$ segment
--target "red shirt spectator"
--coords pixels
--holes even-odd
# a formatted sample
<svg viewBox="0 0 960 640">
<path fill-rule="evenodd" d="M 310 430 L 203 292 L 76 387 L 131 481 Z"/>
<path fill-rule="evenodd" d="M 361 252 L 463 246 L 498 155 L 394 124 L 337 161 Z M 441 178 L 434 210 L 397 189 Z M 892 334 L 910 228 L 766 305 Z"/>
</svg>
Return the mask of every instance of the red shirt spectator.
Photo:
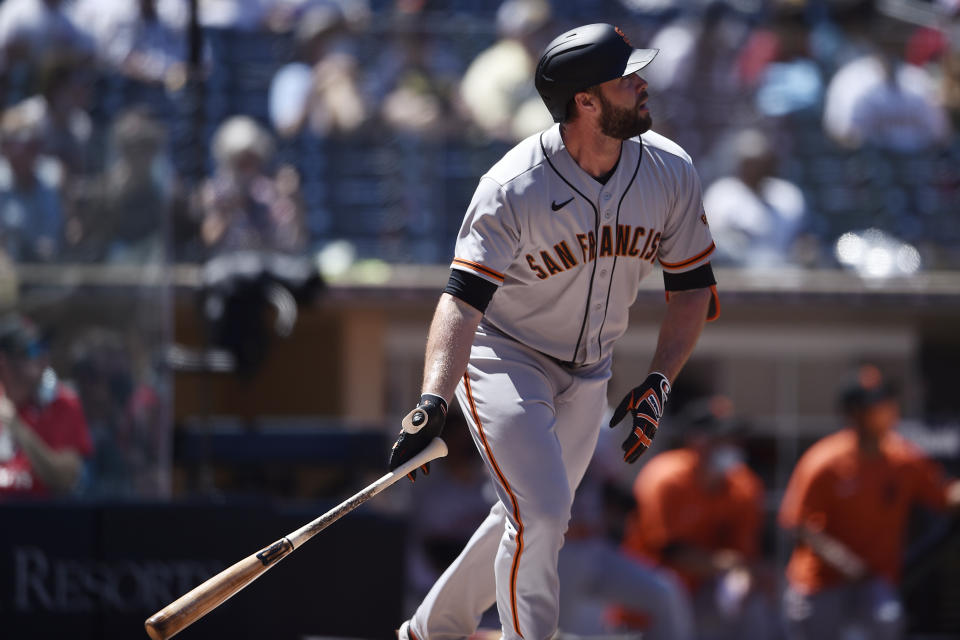
<svg viewBox="0 0 960 640">
<path fill-rule="evenodd" d="M 92 453 L 92 445 L 85 418 L 78 397 L 59 383 L 53 370 L 48 366 L 45 346 L 36 327 L 17 313 L 0 318 L 0 442 L 0 498 L 15 495 L 36 497 L 75 491 L 79 484 L 84 466 L 83 459 Z"/>
<path fill-rule="evenodd" d="M 17 413 L 24 426 L 31 430 L 50 450 L 56 452 L 73 451 L 83 458 L 89 457 L 93 450 L 85 418 L 78 397 L 64 386 L 58 384 L 53 400 L 43 408 L 34 400 L 18 408 Z M 0 429 L 0 499 L 16 495 L 38 497 L 50 495 L 51 490 L 36 473 L 27 452 L 29 446 L 16 445 L 16 429 L 3 425 Z"/>
</svg>

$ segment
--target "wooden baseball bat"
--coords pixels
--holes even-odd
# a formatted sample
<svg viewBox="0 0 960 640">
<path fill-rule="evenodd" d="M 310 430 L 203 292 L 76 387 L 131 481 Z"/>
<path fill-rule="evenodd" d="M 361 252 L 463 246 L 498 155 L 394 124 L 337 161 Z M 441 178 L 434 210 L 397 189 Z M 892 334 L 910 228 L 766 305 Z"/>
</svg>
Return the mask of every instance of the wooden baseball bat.
<svg viewBox="0 0 960 640">
<path fill-rule="evenodd" d="M 322 530 L 422 465 L 447 454 L 447 446 L 441 438 L 434 438 L 422 452 L 393 471 L 386 474 L 356 494 L 324 514 L 293 532 L 224 570 L 188 592 L 146 620 L 145 625 L 147 633 L 153 640 L 167 640 L 214 609 L 259 577 L 278 562 Z"/>
</svg>

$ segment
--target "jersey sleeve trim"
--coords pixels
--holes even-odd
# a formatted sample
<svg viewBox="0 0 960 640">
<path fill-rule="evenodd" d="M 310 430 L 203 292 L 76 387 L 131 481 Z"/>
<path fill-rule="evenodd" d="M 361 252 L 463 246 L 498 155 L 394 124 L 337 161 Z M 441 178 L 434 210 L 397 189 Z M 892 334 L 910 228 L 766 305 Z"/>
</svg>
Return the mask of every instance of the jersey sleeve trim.
<svg viewBox="0 0 960 640">
<path fill-rule="evenodd" d="M 702 252 L 692 257 L 682 261 L 674 263 L 667 263 L 660 260 L 660 263 L 663 268 L 667 270 L 679 270 L 697 263 L 709 257 L 715 251 L 715 243 L 711 242 L 711 244 Z"/>
<path fill-rule="evenodd" d="M 476 262 L 459 258 L 454 258 L 450 267 L 464 269 L 493 280 L 498 284 L 502 284 L 504 280 L 503 274 Z"/>
</svg>

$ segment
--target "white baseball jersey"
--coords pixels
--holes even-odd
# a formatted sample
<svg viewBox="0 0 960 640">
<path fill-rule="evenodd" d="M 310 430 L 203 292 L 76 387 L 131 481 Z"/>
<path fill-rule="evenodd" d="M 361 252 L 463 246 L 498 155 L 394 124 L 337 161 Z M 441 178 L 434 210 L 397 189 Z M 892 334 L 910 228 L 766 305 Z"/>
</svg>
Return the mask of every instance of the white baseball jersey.
<svg viewBox="0 0 960 640">
<path fill-rule="evenodd" d="M 511 337 L 560 361 L 581 364 L 596 363 L 610 353 L 614 342 L 626 331 L 629 307 L 636 298 L 639 283 L 654 267 L 656 261 L 668 272 L 683 273 L 707 263 L 714 248 L 703 208 L 700 181 L 689 156 L 671 140 L 652 132 L 623 142 L 620 161 L 606 184 L 601 184 L 581 168 L 567 152 L 558 126 L 528 138 L 512 149 L 482 177 L 459 232 L 452 267 L 473 273 L 500 286 L 487 308 L 483 320 Z"/>
</svg>

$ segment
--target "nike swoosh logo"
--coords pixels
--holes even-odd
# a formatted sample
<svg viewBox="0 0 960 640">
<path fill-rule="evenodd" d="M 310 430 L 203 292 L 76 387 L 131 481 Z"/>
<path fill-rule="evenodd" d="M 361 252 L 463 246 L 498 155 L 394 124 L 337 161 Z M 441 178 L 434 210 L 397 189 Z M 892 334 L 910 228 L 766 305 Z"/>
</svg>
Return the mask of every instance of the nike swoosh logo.
<svg viewBox="0 0 960 640">
<path fill-rule="evenodd" d="M 569 199 L 559 204 L 555 201 L 552 202 L 551 207 L 554 212 L 555 212 L 561 209 L 572 201 L 574 197 L 570 197 Z"/>
</svg>

